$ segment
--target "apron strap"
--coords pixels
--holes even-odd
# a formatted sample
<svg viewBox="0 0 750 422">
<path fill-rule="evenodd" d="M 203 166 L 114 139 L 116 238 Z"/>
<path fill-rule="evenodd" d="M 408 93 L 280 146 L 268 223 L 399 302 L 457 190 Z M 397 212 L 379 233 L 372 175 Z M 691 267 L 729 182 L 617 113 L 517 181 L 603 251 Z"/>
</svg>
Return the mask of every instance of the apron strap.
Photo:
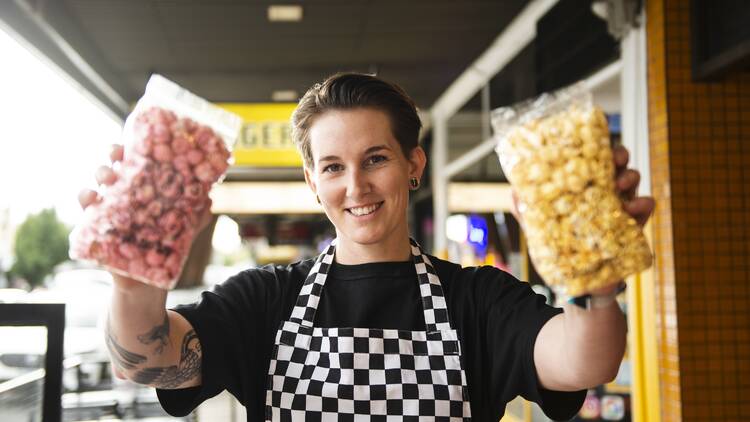
<svg viewBox="0 0 750 422">
<path fill-rule="evenodd" d="M 427 328 L 427 333 L 450 330 L 452 329 L 448 315 L 447 305 L 440 280 L 435 269 L 427 255 L 423 253 L 421 248 L 415 240 L 410 238 L 412 255 L 420 285 L 420 290 L 423 306 L 424 317 Z"/>
<path fill-rule="evenodd" d="M 295 306 L 290 317 L 290 321 L 307 327 L 312 328 L 315 314 L 320 298 L 321 293 L 329 270 L 333 262 L 337 240 L 335 237 L 323 252 L 318 256 L 303 285 L 300 292 Z"/>
<path fill-rule="evenodd" d="M 422 251 L 418 243 L 410 238 L 410 247 L 419 282 L 425 322 L 428 333 L 452 330 L 448 315 L 447 306 L 443 292 L 442 286 L 433 265 L 429 259 Z M 318 256 L 302 287 L 289 321 L 308 328 L 312 328 L 315 315 L 322 291 L 330 268 L 333 263 L 337 239 L 333 239 L 324 252 Z"/>
</svg>

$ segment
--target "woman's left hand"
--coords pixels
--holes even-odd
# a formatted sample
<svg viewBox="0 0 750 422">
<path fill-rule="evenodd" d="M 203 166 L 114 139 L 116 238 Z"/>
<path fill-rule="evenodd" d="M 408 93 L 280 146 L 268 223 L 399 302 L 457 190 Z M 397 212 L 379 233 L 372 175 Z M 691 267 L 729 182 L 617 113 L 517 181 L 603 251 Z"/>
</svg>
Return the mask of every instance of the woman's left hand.
<svg viewBox="0 0 750 422">
<path fill-rule="evenodd" d="M 616 170 L 615 173 L 615 184 L 616 190 L 622 201 L 624 211 L 636 220 L 640 226 L 644 226 L 655 208 L 655 200 L 651 197 L 637 197 L 637 190 L 640 179 L 640 173 L 635 170 L 626 168 L 629 160 L 629 153 L 625 147 L 618 145 L 613 150 L 613 158 Z"/>
</svg>

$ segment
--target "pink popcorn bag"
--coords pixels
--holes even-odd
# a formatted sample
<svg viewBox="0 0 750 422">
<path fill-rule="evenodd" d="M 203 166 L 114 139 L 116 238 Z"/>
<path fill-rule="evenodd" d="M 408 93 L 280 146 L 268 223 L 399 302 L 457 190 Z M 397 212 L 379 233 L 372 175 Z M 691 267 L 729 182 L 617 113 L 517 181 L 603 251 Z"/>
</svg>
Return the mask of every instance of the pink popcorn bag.
<svg viewBox="0 0 750 422">
<path fill-rule="evenodd" d="M 113 168 L 118 177 L 115 184 L 101 188 L 102 201 L 88 206 L 83 220 L 71 233 L 69 254 L 72 259 L 90 261 L 112 272 L 164 289 L 172 289 L 177 282 L 197 231 L 200 217 L 210 205 L 209 192 L 213 184 L 221 180 L 230 164 L 231 150 L 242 123 L 241 118 L 208 102 L 159 75 L 154 75 L 149 79 L 145 93 L 127 119 L 123 128 L 124 160 Z"/>
</svg>

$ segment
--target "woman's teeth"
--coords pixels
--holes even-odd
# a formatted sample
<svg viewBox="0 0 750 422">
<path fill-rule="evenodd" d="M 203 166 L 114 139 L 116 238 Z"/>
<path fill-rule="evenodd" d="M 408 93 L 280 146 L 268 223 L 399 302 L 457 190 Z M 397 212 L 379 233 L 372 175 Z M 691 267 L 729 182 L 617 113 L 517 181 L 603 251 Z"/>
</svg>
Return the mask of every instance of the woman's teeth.
<svg viewBox="0 0 750 422">
<path fill-rule="evenodd" d="M 382 205 L 382 202 L 376 204 L 364 207 L 353 208 L 349 208 L 348 211 L 357 216 L 361 216 L 369 214 L 373 212 L 377 209 Z"/>
</svg>

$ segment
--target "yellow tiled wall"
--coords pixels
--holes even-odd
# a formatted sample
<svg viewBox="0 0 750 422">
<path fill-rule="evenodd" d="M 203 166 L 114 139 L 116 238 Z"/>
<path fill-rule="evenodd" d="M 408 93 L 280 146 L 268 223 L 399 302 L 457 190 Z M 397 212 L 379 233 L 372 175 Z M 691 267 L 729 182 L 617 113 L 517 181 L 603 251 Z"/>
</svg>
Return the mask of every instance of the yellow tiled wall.
<svg viewBox="0 0 750 422">
<path fill-rule="evenodd" d="M 694 83 L 691 78 L 690 2 L 683 0 L 648 0 L 646 4 L 648 51 L 649 115 L 652 191 L 658 203 L 653 220 L 653 235 L 656 260 L 655 281 L 662 415 L 663 421 L 737 421 L 750 419 L 750 72 L 735 72 L 714 83 Z"/>
</svg>

